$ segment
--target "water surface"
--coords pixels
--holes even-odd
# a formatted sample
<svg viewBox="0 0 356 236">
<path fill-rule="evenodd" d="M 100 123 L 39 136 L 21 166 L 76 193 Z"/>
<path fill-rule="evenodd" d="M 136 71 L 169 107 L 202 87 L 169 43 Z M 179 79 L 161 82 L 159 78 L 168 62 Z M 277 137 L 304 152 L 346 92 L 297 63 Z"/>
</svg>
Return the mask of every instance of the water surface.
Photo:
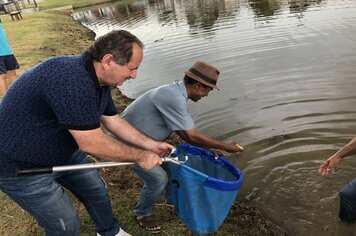
<svg viewBox="0 0 356 236">
<path fill-rule="evenodd" d="M 293 235 L 356 235 L 356 226 L 339 223 L 337 217 L 339 203 L 338 192 L 341 187 L 356 176 L 356 157 L 344 160 L 335 174 L 327 177 L 318 176 L 317 169 L 321 162 L 350 140 L 356 133 L 356 88 L 356 1 L 346 0 L 293 1 L 267 0 L 244 1 L 234 0 L 146 0 L 139 1 L 121 2 L 75 11 L 73 17 L 95 32 L 99 36 L 113 29 L 125 29 L 137 35 L 145 43 L 145 57 L 136 80 L 128 81 L 121 89 L 125 95 L 134 98 L 151 88 L 183 78 L 183 73 L 197 60 L 203 60 L 217 66 L 222 73 L 218 83 L 219 91 L 215 91 L 198 103 L 189 102 L 189 108 L 198 128 L 205 133 L 222 140 L 236 140 L 245 146 L 245 152 L 241 157 L 226 155 L 244 172 L 244 183 L 238 197 L 252 196 L 251 200 L 273 221 L 283 226 Z"/>
</svg>

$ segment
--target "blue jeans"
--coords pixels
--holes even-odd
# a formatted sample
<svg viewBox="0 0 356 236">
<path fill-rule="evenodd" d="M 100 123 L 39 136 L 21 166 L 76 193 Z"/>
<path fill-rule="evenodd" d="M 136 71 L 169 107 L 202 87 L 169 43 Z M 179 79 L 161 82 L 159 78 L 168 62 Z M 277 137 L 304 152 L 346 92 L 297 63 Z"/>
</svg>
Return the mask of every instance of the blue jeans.
<svg viewBox="0 0 356 236">
<path fill-rule="evenodd" d="M 166 186 L 168 182 L 168 177 L 166 171 L 161 167 L 165 165 L 164 164 L 161 166 L 157 166 L 149 170 L 145 170 L 140 167 L 136 165 L 132 165 L 131 168 L 144 180 L 144 184 L 141 190 L 139 201 L 135 207 L 134 212 L 136 216 L 145 216 L 153 214 L 153 209 L 155 204 L 160 198 L 160 197 L 165 191 Z"/>
<path fill-rule="evenodd" d="M 46 235 L 71 236 L 76 236 L 80 235 L 80 225 L 79 216 L 72 203 L 68 198 L 64 191 L 63 186 L 71 191 L 84 205 L 95 224 L 97 232 L 104 236 L 109 236 L 116 235 L 119 231 L 118 221 L 113 217 L 111 205 L 105 183 L 95 168 L 85 170 L 60 172 L 48 174 L 41 174 L 29 176 L 21 176 L 8 178 L 0 177 L 0 189 L 34 217 L 40 226 L 44 228 Z M 86 154 L 79 150 L 73 154 L 70 165 L 90 162 Z"/>
<path fill-rule="evenodd" d="M 339 216 L 340 220 L 349 223 L 356 223 L 356 178 L 354 178 L 354 179 L 342 188 L 339 193 L 340 199 L 340 207 Z"/>
</svg>

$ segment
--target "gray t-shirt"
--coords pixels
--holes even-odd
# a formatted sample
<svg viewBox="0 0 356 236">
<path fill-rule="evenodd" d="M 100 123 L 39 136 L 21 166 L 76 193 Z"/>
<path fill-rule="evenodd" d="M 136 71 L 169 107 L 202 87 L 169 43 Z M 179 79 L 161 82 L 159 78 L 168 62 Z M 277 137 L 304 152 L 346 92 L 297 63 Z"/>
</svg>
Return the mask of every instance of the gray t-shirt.
<svg viewBox="0 0 356 236">
<path fill-rule="evenodd" d="M 188 114 L 187 103 L 188 98 L 186 88 L 183 81 L 179 81 L 172 84 L 164 85 L 149 91 L 140 96 L 123 111 L 121 117 L 127 121 L 136 128 L 147 135 L 156 140 L 161 141 L 165 140 L 174 130 L 188 130 L 194 128 L 194 122 L 191 116 Z"/>
</svg>

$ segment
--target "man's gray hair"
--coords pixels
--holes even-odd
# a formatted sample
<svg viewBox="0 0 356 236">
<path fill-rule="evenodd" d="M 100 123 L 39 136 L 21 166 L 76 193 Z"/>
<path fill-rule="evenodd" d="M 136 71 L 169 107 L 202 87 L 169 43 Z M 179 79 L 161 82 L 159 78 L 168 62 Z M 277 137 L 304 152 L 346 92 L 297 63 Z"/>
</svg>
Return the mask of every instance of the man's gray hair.
<svg viewBox="0 0 356 236">
<path fill-rule="evenodd" d="M 139 45 L 143 50 L 144 46 L 143 43 L 134 35 L 127 31 L 123 30 L 114 30 L 96 39 L 95 42 L 85 51 L 92 56 L 92 59 L 98 62 L 102 61 L 103 56 L 107 54 L 112 54 L 115 62 L 121 65 L 125 65 L 129 63 L 131 59 L 133 52 L 132 48 L 133 48 L 132 44 L 135 43 Z"/>
</svg>

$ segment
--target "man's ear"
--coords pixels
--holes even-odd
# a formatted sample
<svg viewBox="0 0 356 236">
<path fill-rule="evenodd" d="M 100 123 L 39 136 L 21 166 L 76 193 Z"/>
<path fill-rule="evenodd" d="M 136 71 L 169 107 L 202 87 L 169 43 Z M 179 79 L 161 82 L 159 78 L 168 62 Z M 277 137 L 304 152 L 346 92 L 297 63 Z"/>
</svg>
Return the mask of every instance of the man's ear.
<svg viewBox="0 0 356 236">
<path fill-rule="evenodd" d="M 107 69 L 108 69 L 110 64 L 113 59 L 113 55 L 111 54 L 105 54 L 102 58 L 101 62 L 104 68 Z"/>
</svg>

